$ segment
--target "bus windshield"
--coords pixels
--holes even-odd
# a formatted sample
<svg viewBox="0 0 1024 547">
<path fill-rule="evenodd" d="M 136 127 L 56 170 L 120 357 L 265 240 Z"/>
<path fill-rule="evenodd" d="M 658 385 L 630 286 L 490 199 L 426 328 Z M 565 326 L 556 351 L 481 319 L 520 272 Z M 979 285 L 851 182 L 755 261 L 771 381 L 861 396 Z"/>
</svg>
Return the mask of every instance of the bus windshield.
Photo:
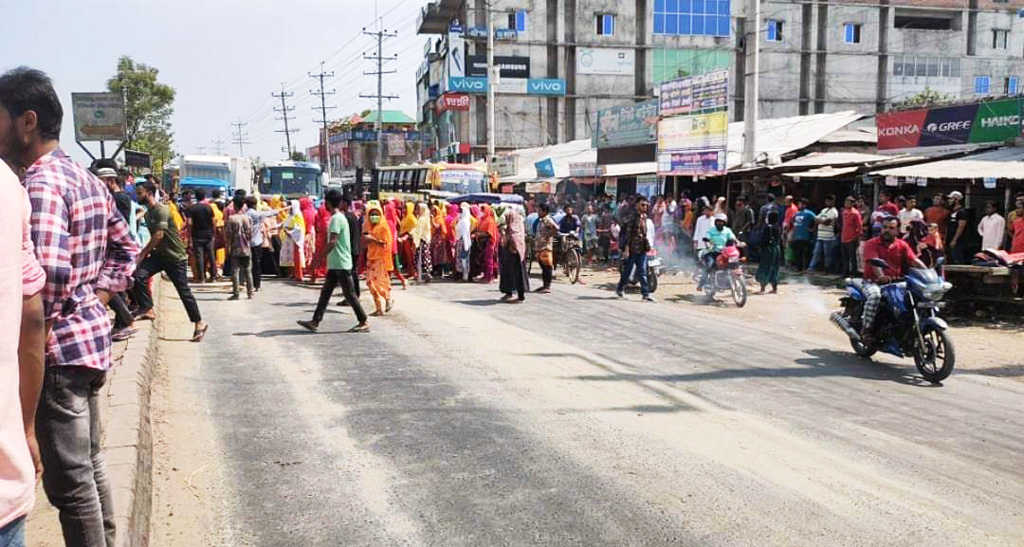
<svg viewBox="0 0 1024 547">
<path fill-rule="evenodd" d="M 268 187 L 265 193 L 277 195 L 278 194 L 290 197 L 295 196 L 319 196 L 320 171 L 316 169 L 299 167 L 268 167 L 269 177 L 265 177 Z"/>
<path fill-rule="evenodd" d="M 460 169 L 444 169 L 438 173 L 440 184 L 439 190 L 443 192 L 451 192 L 460 194 L 479 193 L 483 193 L 488 192 L 486 174 L 478 170 Z"/>
</svg>

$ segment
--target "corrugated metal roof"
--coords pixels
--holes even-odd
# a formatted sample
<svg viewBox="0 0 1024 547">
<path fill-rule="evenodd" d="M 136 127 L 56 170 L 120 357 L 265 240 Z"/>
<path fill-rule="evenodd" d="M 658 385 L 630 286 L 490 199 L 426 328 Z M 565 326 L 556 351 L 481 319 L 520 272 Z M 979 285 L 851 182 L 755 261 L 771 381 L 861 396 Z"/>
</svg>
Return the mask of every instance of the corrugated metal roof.
<svg viewBox="0 0 1024 547">
<path fill-rule="evenodd" d="M 784 173 L 783 176 L 794 178 L 831 178 L 856 172 L 860 168 L 856 166 L 834 168 L 830 166 L 826 166 L 807 171 L 799 172 Z"/>
<path fill-rule="evenodd" d="M 1003 179 L 1024 180 L 1024 148 L 1009 147 L 963 157 L 918 164 L 917 165 L 872 171 L 871 174 L 885 176 L 914 177 L 930 179 L 980 179 L 993 177 Z"/>
<path fill-rule="evenodd" d="M 807 167 L 849 165 L 870 163 L 893 160 L 893 156 L 886 156 L 871 154 L 844 152 L 814 152 L 773 167 L 774 168 Z"/>
<path fill-rule="evenodd" d="M 845 111 L 834 113 L 758 120 L 756 125 L 757 137 L 757 155 L 767 154 L 769 162 L 783 155 L 806 147 L 864 117 L 855 111 Z M 729 123 L 727 166 L 730 170 L 741 165 L 744 146 L 744 122 Z"/>
<path fill-rule="evenodd" d="M 569 163 L 584 163 L 597 161 L 597 150 L 591 147 L 591 139 L 580 139 L 556 145 L 515 150 L 510 155 L 517 157 L 517 175 L 506 177 L 501 177 L 500 182 L 509 183 L 544 181 L 548 178 L 539 178 L 534 164 L 550 158 L 554 167 L 555 179 L 570 177 Z"/>
<path fill-rule="evenodd" d="M 381 113 L 382 123 L 405 124 L 415 124 L 416 121 L 401 111 L 397 110 L 382 110 Z M 373 110 L 363 119 L 359 123 L 376 123 L 377 117 L 377 111 Z"/>
</svg>

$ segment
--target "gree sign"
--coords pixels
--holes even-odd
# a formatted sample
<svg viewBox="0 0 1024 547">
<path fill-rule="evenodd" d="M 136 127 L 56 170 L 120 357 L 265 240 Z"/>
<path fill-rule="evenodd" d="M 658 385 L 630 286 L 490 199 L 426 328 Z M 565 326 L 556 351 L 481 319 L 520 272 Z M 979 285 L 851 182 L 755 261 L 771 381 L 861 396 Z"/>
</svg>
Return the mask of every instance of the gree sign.
<svg viewBox="0 0 1024 547">
<path fill-rule="evenodd" d="M 566 83 L 564 79 L 537 78 L 533 79 L 529 79 L 527 85 L 527 93 L 533 95 L 539 95 L 562 96 L 566 95 Z"/>
<path fill-rule="evenodd" d="M 485 94 L 487 90 L 487 78 L 461 77 L 450 76 L 448 79 L 448 91 L 458 93 Z"/>
<path fill-rule="evenodd" d="M 1001 142 L 1015 138 L 1021 134 L 1020 105 L 1018 99 L 1006 99 L 965 105 L 885 113 L 877 116 L 878 150 L 892 150 Z"/>
</svg>

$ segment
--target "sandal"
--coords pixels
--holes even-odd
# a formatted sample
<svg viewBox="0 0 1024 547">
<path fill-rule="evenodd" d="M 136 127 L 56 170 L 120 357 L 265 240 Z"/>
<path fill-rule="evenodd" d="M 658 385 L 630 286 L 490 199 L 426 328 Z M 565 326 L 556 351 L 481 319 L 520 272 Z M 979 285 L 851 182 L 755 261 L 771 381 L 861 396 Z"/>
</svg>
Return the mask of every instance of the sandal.
<svg viewBox="0 0 1024 547">
<path fill-rule="evenodd" d="M 351 333 L 369 333 L 369 327 L 366 323 L 361 323 L 351 328 L 348 332 Z"/>
<path fill-rule="evenodd" d="M 194 332 L 193 337 L 191 341 L 197 343 L 202 341 L 206 333 L 209 328 L 209 324 L 205 324 L 202 328 L 196 328 Z"/>
</svg>

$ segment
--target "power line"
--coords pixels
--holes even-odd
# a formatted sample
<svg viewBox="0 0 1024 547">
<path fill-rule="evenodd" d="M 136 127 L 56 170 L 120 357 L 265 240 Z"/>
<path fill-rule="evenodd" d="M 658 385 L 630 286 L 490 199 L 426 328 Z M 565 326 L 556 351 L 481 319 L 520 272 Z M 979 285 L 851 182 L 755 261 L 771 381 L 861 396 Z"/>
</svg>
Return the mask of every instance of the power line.
<svg viewBox="0 0 1024 547">
<path fill-rule="evenodd" d="M 222 145 L 223 145 L 225 141 L 219 138 L 212 141 L 212 142 L 216 151 L 217 155 L 223 155 L 222 152 Z"/>
<path fill-rule="evenodd" d="M 336 108 L 335 107 L 326 105 L 326 96 L 335 94 L 335 90 L 325 91 L 324 84 L 325 78 L 334 77 L 334 72 L 325 73 L 323 67 L 325 62 L 321 62 L 321 70 L 319 74 L 314 74 L 310 73 L 309 76 L 319 80 L 320 87 L 319 92 L 314 90 L 309 91 L 311 95 L 319 96 L 321 101 L 320 109 L 322 116 L 320 120 L 313 120 L 322 124 L 322 132 L 320 140 L 321 158 L 321 163 L 326 166 L 327 177 L 330 181 L 331 168 L 328 147 L 329 138 L 328 127 L 327 110 Z M 317 110 L 316 105 L 312 109 Z"/>
<path fill-rule="evenodd" d="M 395 73 L 395 70 L 383 71 L 383 63 L 397 60 L 397 54 L 384 58 L 383 53 L 383 42 L 385 38 L 396 38 L 397 33 L 389 33 L 385 29 L 375 32 L 368 32 L 364 27 L 363 34 L 377 38 L 377 55 L 364 55 L 364 59 L 376 61 L 377 71 L 364 72 L 364 75 L 375 75 L 377 79 L 377 91 L 375 95 L 360 94 L 360 98 L 375 98 L 377 102 L 377 114 L 375 126 L 377 145 L 375 155 L 375 162 L 378 167 L 382 165 L 381 158 L 383 150 L 382 117 L 382 107 L 383 99 L 398 99 L 398 95 L 383 95 L 383 75 Z"/>
<path fill-rule="evenodd" d="M 233 122 L 231 125 L 237 129 L 233 133 L 233 135 L 239 148 L 239 156 L 244 157 L 243 144 L 251 144 L 245 139 L 249 138 L 243 133 L 243 128 L 248 125 L 248 122 L 242 122 L 241 116 L 238 122 Z"/>
<path fill-rule="evenodd" d="M 284 124 L 284 129 L 274 131 L 285 133 L 287 146 L 286 150 L 288 158 L 290 159 L 292 155 L 292 149 L 290 139 L 290 132 L 288 121 L 288 112 L 294 110 L 295 106 L 288 107 L 285 100 L 294 96 L 294 93 L 288 92 L 285 91 L 285 86 L 282 82 L 282 89 L 281 93 L 272 93 L 272 96 L 276 98 L 280 98 L 282 105 L 280 109 L 275 107 L 274 110 L 282 113 L 282 117 L 277 119 L 283 120 Z M 297 129 L 293 131 L 299 131 Z"/>
</svg>

